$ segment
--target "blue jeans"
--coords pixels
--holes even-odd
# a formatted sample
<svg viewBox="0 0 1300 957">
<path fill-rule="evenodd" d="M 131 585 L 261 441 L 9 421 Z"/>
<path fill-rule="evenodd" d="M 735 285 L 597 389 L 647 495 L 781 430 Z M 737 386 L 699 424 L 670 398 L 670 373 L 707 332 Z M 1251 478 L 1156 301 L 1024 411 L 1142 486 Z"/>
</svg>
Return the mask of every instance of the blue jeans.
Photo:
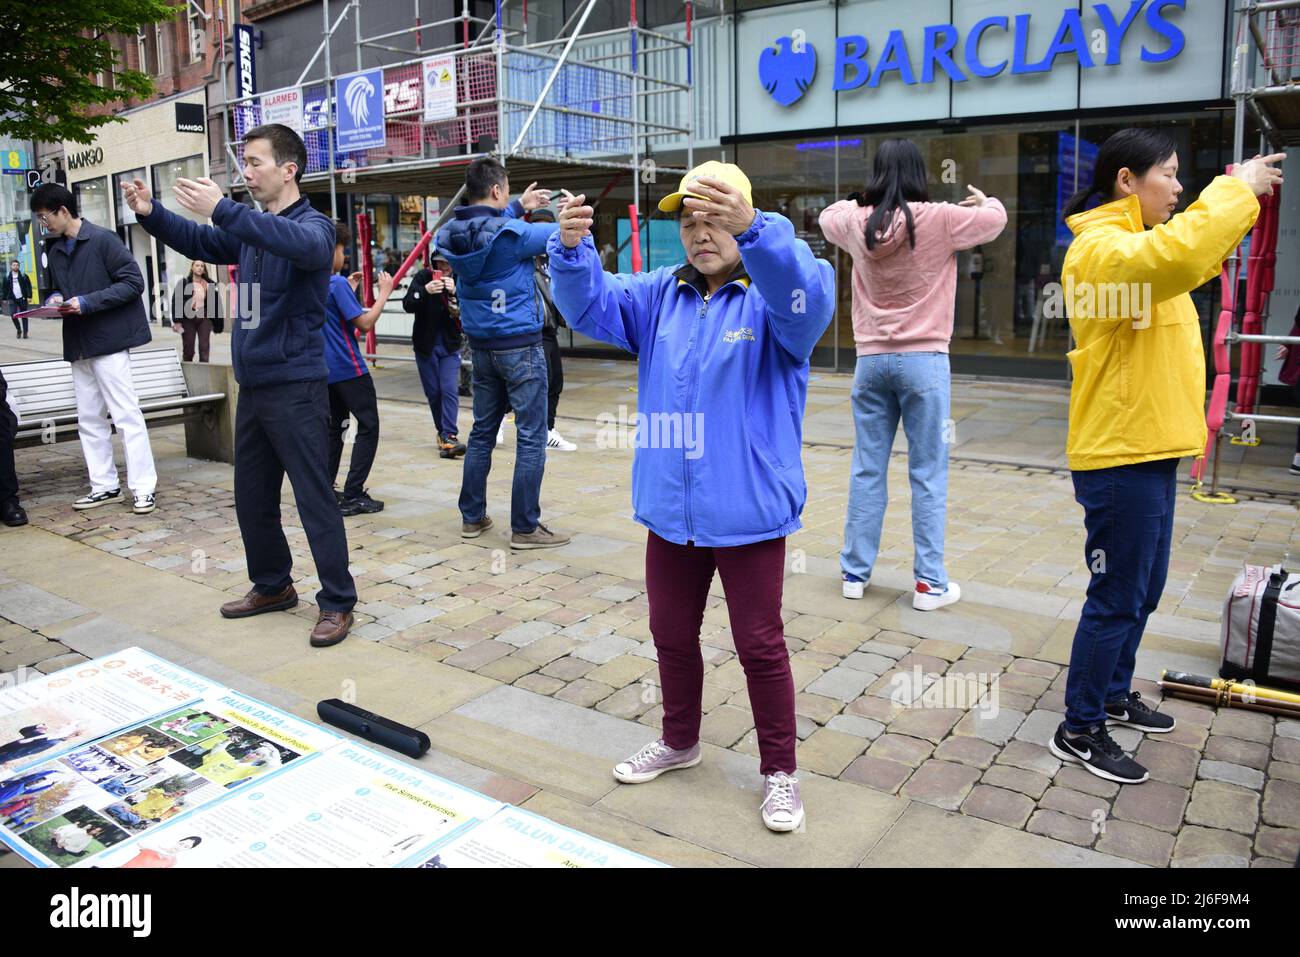
<svg viewBox="0 0 1300 957">
<path fill-rule="evenodd" d="M 438 433 L 453 437 L 458 435 L 459 396 L 458 391 L 460 360 L 459 351 L 448 356 L 441 345 L 436 345 L 429 355 L 415 355 L 422 386 L 434 418 L 435 428 Z"/>
<path fill-rule="evenodd" d="M 944 588 L 948 581 L 943 559 L 946 512 L 950 392 L 949 356 L 943 352 L 909 352 L 858 356 L 851 395 L 856 432 L 841 564 L 843 571 L 868 581 L 878 554 L 887 499 L 887 473 L 890 455 L 900 417 L 907 437 L 914 551 L 914 578 Z"/>
<path fill-rule="evenodd" d="M 531 533 L 540 522 L 540 490 L 546 458 L 547 370 L 542 347 L 539 343 L 522 348 L 505 350 L 473 349 L 473 400 L 474 422 L 467 445 L 459 505 L 464 521 L 471 524 L 481 521 L 486 512 L 486 487 L 496 435 L 507 409 L 512 408 L 516 416 L 517 441 L 511 505 L 511 527 L 514 532 Z"/>
<path fill-rule="evenodd" d="M 1075 732 L 1106 722 L 1105 704 L 1125 700 L 1130 692 L 1136 655 L 1148 618 L 1158 605 L 1167 577 L 1176 495 L 1177 459 L 1168 459 L 1072 473 L 1076 500 L 1084 507 L 1086 533 L 1085 558 L 1092 575 L 1073 643 L 1066 689 L 1066 725 Z"/>
</svg>

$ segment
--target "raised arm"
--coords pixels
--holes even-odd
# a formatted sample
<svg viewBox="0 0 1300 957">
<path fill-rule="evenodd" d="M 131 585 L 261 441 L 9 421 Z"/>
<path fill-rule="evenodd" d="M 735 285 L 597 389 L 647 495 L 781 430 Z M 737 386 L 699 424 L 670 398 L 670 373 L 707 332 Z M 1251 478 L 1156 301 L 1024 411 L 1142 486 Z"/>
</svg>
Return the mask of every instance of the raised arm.
<svg viewBox="0 0 1300 957">
<path fill-rule="evenodd" d="M 669 269 L 661 268 L 649 273 L 617 275 L 603 271 L 592 237 L 586 235 L 574 249 L 564 246 L 557 231 L 550 240 L 546 250 L 549 255 L 552 294 L 557 308 L 571 327 L 584 334 L 619 347 L 638 355 L 643 343 L 654 334 L 658 307 L 664 290 L 673 280 Z"/>
<path fill-rule="evenodd" d="M 224 197 L 216 206 L 212 215 L 213 223 L 245 244 L 259 248 L 285 259 L 304 270 L 328 269 L 332 262 L 336 239 L 335 226 L 324 216 L 314 216 L 304 222 L 298 222 L 287 217 L 267 212 L 259 212 Z"/>
<path fill-rule="evenodd" d="M 972 205 L 969 199 L 963 204 L 943 204 L 952 247 L 956 250 L 966 250 L 994 240 L 1000 235 L 1007 223 L 1007 213 L 1000 201 L 993 197 L 984 198 L 981 192 L 981 203 Z"/>
<path fill-rule="evenodd" d="M 806 361 L 833 317 L 835 305 L 835 271 L 829 262 L 816 258 L 805 241 L 795 237 L 792 224 L 784 216 L 759 211 L 750 229 L 737 236 L 737 244 L 748 275 L 766 303 L 769 328 L 782 347 L 798 362 Z"/>
<path fill-rule="evenodd" d="M 860 212 L 865 208 L 853 200 L 841 200 L 823 209 L 819 216 L 819 226 L 825 238 L 830 242 L 846 251 L 853 252 L 856 237 L 857 245 L 865 245 L 864 220 Z"/>
<path fill-rule="evenodd" d="M 136 214 L 139 225 L 166 245 L 189 258 L 220 264 L 238 264 L 240 242 L 236 237 L 217 228 L 197 223 L 175 214 L 154 200 L 150 212 Z"/>
<path fill-rule="evenodd" d="M 1161 302 L 1193 290 L 1218 274 L 1222 264 L 1256 221 L 1260 207 L 1252 188 L 1236 177 L 1218 175 L 1183 213 L 1175 215 L 1167 222 L 1135 234 L 1112 229 L 1095 230 L 1076 241 L 1088 244 L 1076 259 L 1085 268 L 1075 281 L 1150 284 L 1152 302 Z"/>
<path fill-rule="evenodd" d="M 557 223 L 523 223 L 525 231 L 522 235 L 518 248 L 519 256 L 531 258 L 539 255 L 547 251 L 547 245 L 551 236 L 558 233 L 559 227 Z"/>
</svg>

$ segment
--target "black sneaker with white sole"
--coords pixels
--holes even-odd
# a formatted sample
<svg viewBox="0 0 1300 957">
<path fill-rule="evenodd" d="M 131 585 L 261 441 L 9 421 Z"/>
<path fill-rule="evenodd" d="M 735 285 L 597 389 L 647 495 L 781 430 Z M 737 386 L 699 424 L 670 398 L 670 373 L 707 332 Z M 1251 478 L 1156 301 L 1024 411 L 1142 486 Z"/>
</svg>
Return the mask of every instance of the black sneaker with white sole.
<svg viewBox="0 0 1300 957">
<path fill-rule="evenodd" d="M 109 491 L 89 494 L 78 499 L 74 502 L 72 507 L 76 510 L 86 510 L 96 508 L 114 502 L 121 501 L 121 488 Z"/>
<path fill-rule="evenodd" d="M 1084 769 L 1101 778 L 1123 784 L 1135 784 L 1145 782 L 1150 776 L 1145 768 L 1125 753 L 1109 734 L 1104 726 L 1098 725 L 1092 727 L 1086 732 L 1073 737 L 1067 737 L 1065 723 L 1061 722 L 1049 744 L 1050 752 L 1063 762 L 1081 764 Z"/>
<path fill-rule="evenodd" d="M 1139 693 L 1133 690 L 1125 700 L 1104 705 L 1107 716 L 1107 725 L 1115 725 L 1129 727 L 1149 733 L 1165 733 L 1173 730 L 1177 721 L 1171 716 L 1155 712 L 1143 702 Z"/>
</svg>

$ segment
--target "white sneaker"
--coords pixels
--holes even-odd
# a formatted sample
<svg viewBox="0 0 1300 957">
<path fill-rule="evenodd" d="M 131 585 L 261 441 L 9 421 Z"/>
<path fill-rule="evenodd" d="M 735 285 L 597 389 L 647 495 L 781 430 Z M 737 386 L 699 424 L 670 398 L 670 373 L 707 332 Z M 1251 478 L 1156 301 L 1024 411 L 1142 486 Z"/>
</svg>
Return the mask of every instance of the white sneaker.
<svg viewBox="0 0 1300 957">
<path fill-rule="evenodd" d="M 496 438 L 496 445 L 500 446 L 504 444 L 504 437 L 505 433 L 504 426 L 504 420 L 502 424 L 499 428 Z"/>
<path fill-rule="evenodd" d="M 949 581 L 946 588 L 941 590 L 923 581 L 917 581 L 912 600 L 914 609 L 924 611 L 931 611 L 957 602 L 961 596 L 961 589 L 957 583 Z"/>
<path fill-rule="evenodd" d="M 146 514 L 155 510 L 155 493 L 148 493 L 143 495 L 137 494 L 134 497 L 133 510 L 134 514 Z"/>
<path fill-rule="evenodd" d="M 863 598 L 865 589 L 868 583 L 854 576 L 850 577 L 847 573 L 842 575 L 842 594 L 845 599 L 857 600 Z"/>
<path fill-rule="evenodd" d="M 778 773 L 765 777 L 765 795 L 761 807 L 761 812 L 764 825 L 770 830 L 778 832 L 786 832 L 798 830 L 804 824 L 805 814 L 797 779 L 783 772 Z"/>
<path fill-rule="evenodd" d="M 555 428 L 548 431 L 547 447 L 563 451 L 573 451 L 577 449 L 577 445 L 566 440 Z"/>
</svg>

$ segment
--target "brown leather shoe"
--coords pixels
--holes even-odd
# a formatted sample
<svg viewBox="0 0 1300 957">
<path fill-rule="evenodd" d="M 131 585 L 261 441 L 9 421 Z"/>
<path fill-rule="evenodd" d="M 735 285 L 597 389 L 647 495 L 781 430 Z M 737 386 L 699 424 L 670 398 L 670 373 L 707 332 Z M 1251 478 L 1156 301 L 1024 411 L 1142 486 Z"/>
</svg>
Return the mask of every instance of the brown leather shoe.
<svg viewBox="0 0 1300 957">
<path fill-rule="evenodd" d="M 222 616 L 228 618 L 243 618 L 275 611 L 285 610 L 295 607 L 299 600 L 296 591 L 291 584 L 283 591 L 274 595 L 263 595 L 253 588 L 241 599 L 223 604 L 220 609 Z"/>
<path fill-rule="evenodd" d="M 346 638 L 354 621 L 354 616 L 352 612 L 329 611 L 321 611 L 318 621 L 311 634 L 310 643 L 313 647 L 326 647 L 337 644 Z"/>
</svg>

